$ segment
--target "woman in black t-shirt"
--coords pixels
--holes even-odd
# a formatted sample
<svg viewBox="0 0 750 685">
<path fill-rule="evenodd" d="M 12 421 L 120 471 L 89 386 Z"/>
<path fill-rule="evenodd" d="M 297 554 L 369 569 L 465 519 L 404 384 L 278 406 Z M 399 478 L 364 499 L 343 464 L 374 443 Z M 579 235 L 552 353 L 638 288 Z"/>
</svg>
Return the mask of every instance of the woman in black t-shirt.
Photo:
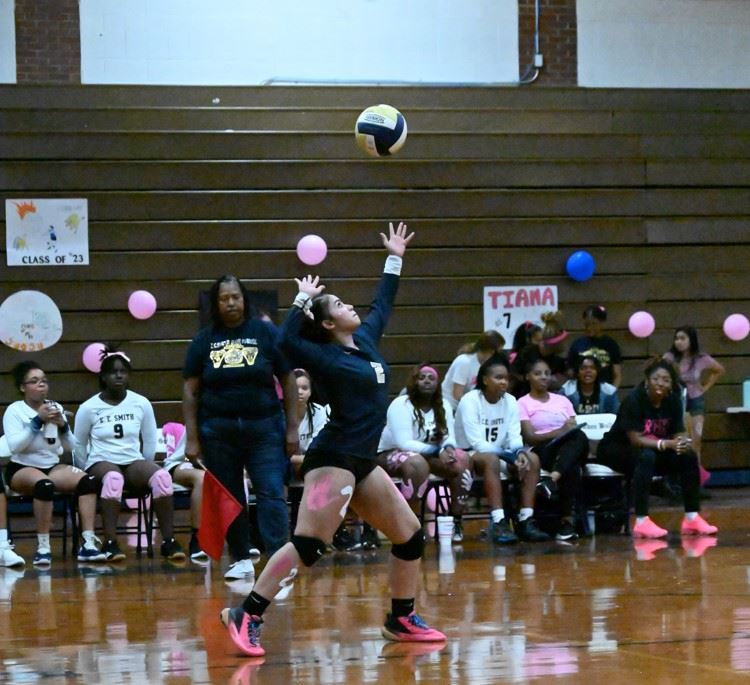
<svg viewBox="0 0 750 685">
<path fill-rule="evenodd" d="M 186 432 L 186 457 L 193 463 L 201 458 L 205 466 L 244 508 L 246 500 L 243 475 L 247 471 L 256 494 L 258 527 L 269 556 L 286 543 L 288 536 L 288 511 L 284 489 L 288 458 L 298 447 L 297 388 L 292 370 L 277 345 L 277 331 L 271 323 L 251 317 L 247 292 L 235 276 L 225 275 L 216 280 L 210 291 L 212 324 L 201 330 L 190 344 L 184 365 L 183 409 Z M 226 538 L 234 562 L 224 576 L 230 579 L 241 579 L 255 574 L 250 558 L 249 517 L 244 510 L 229 527 Z M 282 383 L 284 412 L 276 391 L 274 376 Z"/>
<path fill-rule="evenodd" d="M 634 389 L 621 405 L 616 421 L 600 442 L 597 452 L 597 461 L 632 478 L 635 504 L 636 523 L 633 529 L 633 536 L 639 538 L 657 538 L 666 536 L 668 531 L 655 524 L 648 516 L 649 492 L 653 475 L 657 471 L 671 471 L 679 474 L 683 491 L 685 514 L 681 527 L 681 535 L 709 535 L 717 533 L 717 528 L 709 524 L 700 516 L 698 460 L 685 431 L 680 396 L 674 391 L 678 386 L 675 371 L 669 363 L 660 358 L 649 363 L 645 370 L 645 382 Z"/>
</svg>

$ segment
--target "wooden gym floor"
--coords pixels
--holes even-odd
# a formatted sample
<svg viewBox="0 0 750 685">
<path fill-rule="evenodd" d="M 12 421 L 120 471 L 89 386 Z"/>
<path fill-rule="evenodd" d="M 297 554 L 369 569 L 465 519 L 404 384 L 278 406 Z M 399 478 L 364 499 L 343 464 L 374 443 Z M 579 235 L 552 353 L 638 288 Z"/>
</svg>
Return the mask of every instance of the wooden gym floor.
<svg viewBox="0 0 750 685">
<path fill-rule="evenodd" d="M 429 647 L 386 643 L 378 631 L 388 604 L 386 546 L 375 552 L 336 553 L 301 574 L 286 597 L 268 610 L 262 639 L 268 653 L 263 661 L 237 657 L 217 619 L 221 607 L 241 601 L 251 585 L 240 581 L 225 583 L 222 574 L 227 562 L 203 568 L 189 562 L 178 565 L 131 556 L 121 566 L 87 566 L 56 558 L 51 571 L 0 569 L 0 683 L 91 683 L 238 683 L 347 683 L 557 683 L 734 683 L 750 678 L 750 520 L 745 490 L 717 490 L 703 508 L 707 517 L 721 527 L 716 547 L 671 536 L 663 549 L 649 542 L 638 546 L 628 537 L 601 536 L 565 546 L 554 542 L 497 549 L 479 538 L 480 521 L 466 523 L 467 541 L 444 554 L 431 543 L 424 559 L 418 607 L 423 616 L 450 636 L 445 646 Z M 676 508 L 656 509 L 653 517 L 675 531 L 681 515 Z M 30 560 L 34 543 L 21 539 L 17 550 Z"/>
</svg>

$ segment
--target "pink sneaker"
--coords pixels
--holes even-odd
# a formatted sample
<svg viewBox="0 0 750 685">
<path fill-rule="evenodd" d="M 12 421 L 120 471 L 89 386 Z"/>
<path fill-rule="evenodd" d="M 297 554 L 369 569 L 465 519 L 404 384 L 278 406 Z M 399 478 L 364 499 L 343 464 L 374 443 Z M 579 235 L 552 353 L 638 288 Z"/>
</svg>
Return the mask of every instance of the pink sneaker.
<svg viewBox="0 0 750 685">
<path fill-rule="evenodd" d="M 440 642 L 446 640 L 446 636 L 441 632 L 431 628 L 425 623 L 421 617 L 414 612 L 407 616 L 401 617 L 394 617 L 390 614 L 388 614 L 384 625 L 381 630 L 383 636 L 387 639 L 398 642 Z"/>
<path fill-rule="evenodd" d="M 708 523 L 698 514 L 692 521 L 688 520 L 686 516 L 682 521 L 681 530 L 681 535 L 713 535 L 718 532 L 718 528 Z"/>
<path fill-rule="evenodd" d="M 260 632 L 263 621 L 260 617 L 251 615 L 245 612 L 243 608 L 239 607 L 223 609 L 220 615 L 220 620 L 228 630 L 232 642 L 246 655 L 256 657 L 265 656 L 265 651 L 260 644 Z"/>
<path fill-rule="evenodd" d="M 716 537 L 698 536 L 684 537 L 681 542 L 683 550 L 684 550 L 688 558 L 700 558 L 706 551 L 706 550 L 717 545 L 718 541 Z"/>
<path fill-rule="evenodd" d="M 658 526 L 647 516 L 641 523 L 636 523 L 632 530 L 632 536 L 635 538 L 659 538 L 667 535 L 668 531 Z"/>
<path fill-rule="evenodd" d="M 668 547 L 668 543 L 664 540 L 652 539 L 642 539 L 638 540 L 634 540 L 634 547 L 636 554 L 637 561 L 648 561 L 654 559 L 657 551 Z"/>
</svg>

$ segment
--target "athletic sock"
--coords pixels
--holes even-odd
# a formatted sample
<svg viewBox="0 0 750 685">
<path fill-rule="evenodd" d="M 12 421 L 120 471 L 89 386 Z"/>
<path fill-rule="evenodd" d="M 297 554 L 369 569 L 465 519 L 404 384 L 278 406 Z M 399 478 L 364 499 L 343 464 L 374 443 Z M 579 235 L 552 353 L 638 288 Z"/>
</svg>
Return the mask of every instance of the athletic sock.
<svg viewBox="0 0 750 685">
<path fill-rule="evenodd" d="M 685 517 L 690 521 L 694 520 L 698 515 L 698 512 L 685 512 Z"/>
<path fill-rule="evenodd" d="M 250 593 L 243 603 L 243 608 L 246 613 L 261 617 L 270 604 L 270 601 L 261 596 L 254 591 Z"/>
<path fill-rule="evenodd" d="M 501 522 L 504 518 L 504 511 L 501 507 L 500 509 L 495 509 L 491 511 L 490 515 L 493 523 L 497 523 Z"/>
<path fill-rule="evenodd" d="M 522 507 L 519 512 L 518 519 L 520 523 L 528 519 L 533 517 L 534 509 L 530 507 Z"/>
<path fill-rule="evenodd" d="M 391 613 L 393 617 L 398 617 L 407 616 L 414 611 L 415 598 L 405 599 L 393 599 L 392 601 L 392 606 Z"/>
</svg>

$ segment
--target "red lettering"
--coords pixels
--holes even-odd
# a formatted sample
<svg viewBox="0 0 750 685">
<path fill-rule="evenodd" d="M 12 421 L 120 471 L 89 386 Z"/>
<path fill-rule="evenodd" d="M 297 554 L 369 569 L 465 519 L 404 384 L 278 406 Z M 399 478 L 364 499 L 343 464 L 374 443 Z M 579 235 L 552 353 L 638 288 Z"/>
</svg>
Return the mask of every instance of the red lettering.
<svg viewBox="0 0 750 685">
<path fill-rule="evenodd" d="M 511 298 L 513 291 L 507 290 L 505 291 L 491 291 L 488 293 L 491 301 L 491 305 L 493 309 L 497 309 L 501 307 L 506 308 L 512 308 L 512 303 Z M 505 302 L 498 304 L 498 298 L 505 297 Z"/>
<path fill-rule="evenodd" d="M 522 288 L 517 291 L 516 296 L 515 307 L 529 307 L 529 298 L 526 289 Z"/>
<path fill-rule="evenodd" d="M 542 297 L 542 304 L 551 306 L 555 308 L 554 296 L 552 288 L 548 287 L 544 291 Z"/>
</svg>

